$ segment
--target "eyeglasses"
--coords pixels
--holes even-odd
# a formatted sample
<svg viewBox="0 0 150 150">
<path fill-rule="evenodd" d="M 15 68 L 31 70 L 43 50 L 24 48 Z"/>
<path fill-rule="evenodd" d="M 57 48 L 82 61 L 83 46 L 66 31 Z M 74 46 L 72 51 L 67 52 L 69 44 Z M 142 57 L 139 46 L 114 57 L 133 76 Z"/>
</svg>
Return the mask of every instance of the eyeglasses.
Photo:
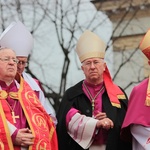
<svg viewBox="0 0 150 150">
<path fill-rule="evenodd" d="M 27 62 L 23 61 L 18 61 L 19 66 L 20 65 L 27 66 Z"/>
<path fill-rule="evenodd" d="M 18 63 L 18 59 L 16 58 L 6 57 L 4 58 L 0 58 L 0 60 L 7 63 L 11 61 L 11 60 L 15 63 L 17 64 Z"/>
</svg>

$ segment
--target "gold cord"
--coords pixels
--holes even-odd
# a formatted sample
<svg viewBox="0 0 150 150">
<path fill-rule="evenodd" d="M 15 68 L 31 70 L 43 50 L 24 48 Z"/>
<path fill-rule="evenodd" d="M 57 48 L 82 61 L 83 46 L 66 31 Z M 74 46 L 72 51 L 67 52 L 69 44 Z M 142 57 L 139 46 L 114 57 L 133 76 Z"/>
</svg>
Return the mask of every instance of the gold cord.
<svg viewBox="0 0 150 150">
<path fill-rule="evenodd" d="M 93 98 L 88 88 L 85 83 L 84 81 L 83 84 L 86 90 L 87 91 L 89 96 L 90 96 L 92 103 L 92 114 L 93 112 L 94 113 L 94 109 L 95 105 L 94 102 L 97 97 L 101 92 L 104 88 L 104 86 L 102 86 L 102 87 Z M 93 115 L 94 115 L 94 114 L 93 114 Z"/>
</svg>

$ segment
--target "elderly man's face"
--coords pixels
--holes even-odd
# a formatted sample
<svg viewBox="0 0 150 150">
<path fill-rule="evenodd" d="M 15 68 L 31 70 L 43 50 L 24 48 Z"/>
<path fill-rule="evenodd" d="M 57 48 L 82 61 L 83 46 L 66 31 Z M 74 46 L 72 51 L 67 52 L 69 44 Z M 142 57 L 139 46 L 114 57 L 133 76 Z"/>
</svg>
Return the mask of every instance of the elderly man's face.
<svg viewBox="0 0 150 150">
<path fill-rule="evenodd" d="M 17 69 L 18 73 L 22 74 L 22 73 L 27 65 L 27 59 L 29 58 L 25 57 L 17 56 L 17 58 L 19 61 L 17 65 Z"/>
<path fill-rule="evenodd" d="M 17 61 L 16 57 L 15 52 L 10 49 L 4 48 L 5 49 L 1 49 L 0 52 L 0 80 L 1 80 L 5 81 L 3 79 L 10 77 L 10 78 L 14 78 L 16 74 L 17 70 Z"/>
<path fill-rule="evenodd" d="M 90 58 L 86 60 L 82 63 L 82 69 L 86 77 L 87 81 L 94 84 L 97 83 L 97 84 L 103 81 L 103 73 L 105 69 L 106 65 L 103 59 L 97 58 Z"/>
</svg>

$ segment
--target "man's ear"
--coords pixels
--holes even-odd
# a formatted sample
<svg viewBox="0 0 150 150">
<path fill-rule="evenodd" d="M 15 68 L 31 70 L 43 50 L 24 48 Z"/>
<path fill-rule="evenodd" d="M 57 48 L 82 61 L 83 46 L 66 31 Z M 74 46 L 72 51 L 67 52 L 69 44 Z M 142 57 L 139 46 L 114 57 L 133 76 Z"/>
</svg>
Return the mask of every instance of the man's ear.
<svg viewBox="0 0 150 150">
<path fill-rule="evenodd" d="M 106 62 L 104 62 L 104 72 L 106 68 Z"/>
<path fill-rule="evenodd" d="M 82 71 L 84 71 L 84 68 L 82 64 L 81 67 Z"/>
</svg>

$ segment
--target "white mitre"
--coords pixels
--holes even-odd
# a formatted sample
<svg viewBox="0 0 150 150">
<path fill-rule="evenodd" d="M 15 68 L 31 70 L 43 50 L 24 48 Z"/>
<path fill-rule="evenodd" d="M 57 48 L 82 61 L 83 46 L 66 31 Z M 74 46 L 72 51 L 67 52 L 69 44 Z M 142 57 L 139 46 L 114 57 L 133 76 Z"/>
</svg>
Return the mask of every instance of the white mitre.
<svg viewBox="0 0 150 150">
<path fill-rule="evenodd" d="M 25 26 L 22 22 L 18 21 L 16 22 L 12 22 L 4 31 L 1 35 L 0 38 L 0 46 L 3 47 L 9 48 L 15 51 L 16 52 L 16 56 L 28 57 L 28 56 L 33 48 L 33 41 L 34 41 L 32 36 L 28 29 Z"/>
</svg>

